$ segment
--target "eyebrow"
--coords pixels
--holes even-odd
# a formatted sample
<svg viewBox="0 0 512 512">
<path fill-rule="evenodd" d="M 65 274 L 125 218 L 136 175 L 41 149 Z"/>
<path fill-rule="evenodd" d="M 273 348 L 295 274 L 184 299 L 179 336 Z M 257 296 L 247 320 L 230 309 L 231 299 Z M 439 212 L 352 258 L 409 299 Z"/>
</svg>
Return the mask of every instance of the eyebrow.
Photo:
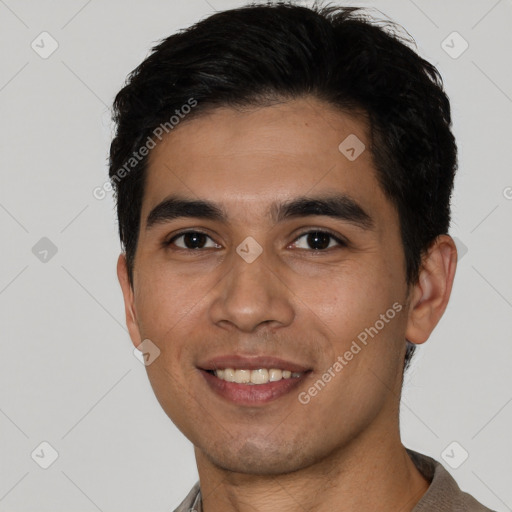
<svg viewBox="0 0 512 512">
<path fill-rule="evenodd" d="M 374 220 L 357 201 L 345 194 L 336 194 L 316 197 L 299 197 L 280 203 L 272 203 L 268 211 L 270 218 L 276 223 L 291 219 L 312 216 L 324 216 L 348 222 L 364 230 L 370 230 L 374 228 L 375 224 Z M 219 222 L 229 224 L 228 216 L 225 210 L 217 203 L 207 200 L 194 200 L 179 196 L 169 196 L 151 210 L 146 220 L 146 231 L 158 224 L 162 224 L 180 218 L 197 218 Z"/>
</svg>

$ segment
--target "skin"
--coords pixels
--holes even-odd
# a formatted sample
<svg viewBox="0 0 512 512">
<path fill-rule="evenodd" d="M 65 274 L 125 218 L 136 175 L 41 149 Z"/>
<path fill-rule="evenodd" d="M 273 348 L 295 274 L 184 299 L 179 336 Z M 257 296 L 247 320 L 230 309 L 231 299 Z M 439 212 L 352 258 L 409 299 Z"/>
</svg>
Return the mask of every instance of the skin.
<svg viewBox="0 0 512 512">
<path fill-rule="evenodd" d="M 457 260 L 455 243 L 447 234 L 437 238 L 424 259 L 418 283 L 408 289 L 405 279 L 405 261 L 396 210 L 379 187 L 369 149 L 352 162 L 339 152 L 338 144 L 353 133 L 370 148 L 364 120 L 340 112 L 314 98 L 303 98 L 267 107 L 241 110 L 221 108 L 181 124 L 151 151 L 141 217 L 139 241 L 135 259 L 133 289 L 128 282 L 124 253 L 118 259 L 118 275 L 124 296 L 127 324 L 134 346 L 149 338 L 162 352 L 146 369 L 155 394 L 167 415 L 194 445 L 205 511 L 363 511 L 411 511 L 430 485 L 411 462 L 400 440 L 398 416 L 406 338 L 417 345 L 425 342 L 445 311 L 451 291 Z M 313 369 L 299 389 L 259 407 L 234 405 L 211 391 L 196 365 L 214 356 L 232 354 L 269 355 L 300 363 Z M 268 205 L 306 194 L 311 195 L 334 191 L 351 195 L 375 220 L 374 228 L 367 231 L 347 221 L 321 216 L 290 219 L 275 225 L 267 214 Z M 173 193 L 191 198 L 212 200 L 225 207 L 230 223 L 183 218 L 156 225 L 146 231 L 146 217 L 154 206 Z M 348 349 L 359 333 L 376 322 L 397 301 L 403 308 L 306 406 L 297 399 L 298 392 L 306 390 Z M 205 231 L 207 248 L 178 252 L 186 244 L 182 237 L 166 248 L 161 243 L 182 229 Z M 302 234 L 314 228 L 330 230 L 349 240 L 345 247 L 328 238 L 329 249 L 315 250 Z M 238 245 L 250 235 L 262 246 L 263 253 L 250 265 L 235 252 Z"/>
</svg>

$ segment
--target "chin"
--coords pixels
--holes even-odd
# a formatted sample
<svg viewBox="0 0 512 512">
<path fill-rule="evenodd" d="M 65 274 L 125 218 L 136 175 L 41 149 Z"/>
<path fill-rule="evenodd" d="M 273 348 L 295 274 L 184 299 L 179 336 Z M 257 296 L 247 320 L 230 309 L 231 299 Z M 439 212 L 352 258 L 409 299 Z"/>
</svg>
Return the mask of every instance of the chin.
<svg viewBox="0 0 512 512">
<path fill-rule="evenodd" d="M 237 473 L 255 475 L 280 475 L 297 471 L 309 465 L 312 461 L 308 461 L 303 452 L 303 446 L 298 445 L 294 446 L 281 443 L 277 446 L 273 446 L 264 439 L 259 442 L 252 440 L 245 440 L 239 447 L 233 447 L 235 443 L 218 445 L 214 449 L 203 452 L 210 462 L 221 469 Z"/>
</svg>

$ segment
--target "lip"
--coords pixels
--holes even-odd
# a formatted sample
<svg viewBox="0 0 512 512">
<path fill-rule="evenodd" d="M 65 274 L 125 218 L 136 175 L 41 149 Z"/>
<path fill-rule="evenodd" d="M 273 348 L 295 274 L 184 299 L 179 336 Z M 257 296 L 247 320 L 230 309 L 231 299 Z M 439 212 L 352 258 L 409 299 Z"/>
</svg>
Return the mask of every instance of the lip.
<svg viewBox="0 0 512 512">
<path fill-rule="evenodd" d="M 252 407 L 264 405 L 289 394 L 304 382 L 311 372 L 311 368 L 276 357 L 258 356 L 227 355 L 213 358 L 199 364 L 198 368 L 210 390 L 227 401 L 233 404 Z M 269 369 L 273 368 L 301 373 L 301 376 L 262 384 L 253 385 L 228 382 L 218 378 L 210 372 L 216 369 L 224 369 L 226 368 L 253 370 L 263 368 Z"/>
<path fill-rule="evenodd" d="M 308 371 L 297 378 L 282 379 L 278 381 L 254 385 L 229 382 L 220 379 L 206 370 L 200 369 L 200 372 L 210 389 L 219 396 L 232 403 L 241 406 L 250 406 L 252 407 L 266 404 L 292 392 L 295 389 L 307 378 L 310 372 Z"/>
<path fill-rule="evenodd" d="M 311 369 L 303 365 L 285 360 L 280 358 L 263 356 L 224 355 L 216 357 L 208 360 L 197 365 L 200 370 L 212 370 L 229 368 L 238 369 L 248 369 L 253 370 L 263 368 L 269 369 L 274 368 L 284 370 L 288 370 L 292 372 L 306 372 Z"/>
</svg>

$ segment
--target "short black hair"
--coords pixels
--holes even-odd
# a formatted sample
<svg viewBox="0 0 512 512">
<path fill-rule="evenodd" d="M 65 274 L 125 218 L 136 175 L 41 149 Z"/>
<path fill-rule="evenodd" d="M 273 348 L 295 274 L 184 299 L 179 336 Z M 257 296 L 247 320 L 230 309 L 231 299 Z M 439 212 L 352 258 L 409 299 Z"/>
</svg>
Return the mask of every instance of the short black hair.
<svg viewBox="0 0 512 512">
<path fill-rule="evenodd" d="M 406 264 L 404 272 L 407 285 L 415 284 L 418 280 L 422 257 L 439 235 L 448 233 L 450 221 L 450 202 L 457 163 L 457 148 L 451 129 L 450 104 L 437 69 L 417 54 L 409 45 L 410 41 L 399 33 L 401 28 L 390 20 L 378 23 L 357 7 L 321 6 L 305 7 L 286 2 L 267 2 L 219 12 L 159 42 L 144 61 L 130 73 L 124 86 L 115 97 L 113 111 L 116 132 L 110 148 L 109 174 L 116 198 L 120 240 L 126 254 L 129 279 L 133 287 L 133 268 L 140 226 L 140 218 L 147 163 L 147 151 L 140 151 L 163 127 L 168 134 L 177 123 L 170 121 L 171 117 L 186 122 L 216 107 L 262 106 L 303 97 L 314 97 L 343 112 L 364 115 L 370 131 L 369 147 L 382 189 L 398 213 Z M 405 363 L 405 369 L 416 346 L 408 342 Z"/>
</svg>

